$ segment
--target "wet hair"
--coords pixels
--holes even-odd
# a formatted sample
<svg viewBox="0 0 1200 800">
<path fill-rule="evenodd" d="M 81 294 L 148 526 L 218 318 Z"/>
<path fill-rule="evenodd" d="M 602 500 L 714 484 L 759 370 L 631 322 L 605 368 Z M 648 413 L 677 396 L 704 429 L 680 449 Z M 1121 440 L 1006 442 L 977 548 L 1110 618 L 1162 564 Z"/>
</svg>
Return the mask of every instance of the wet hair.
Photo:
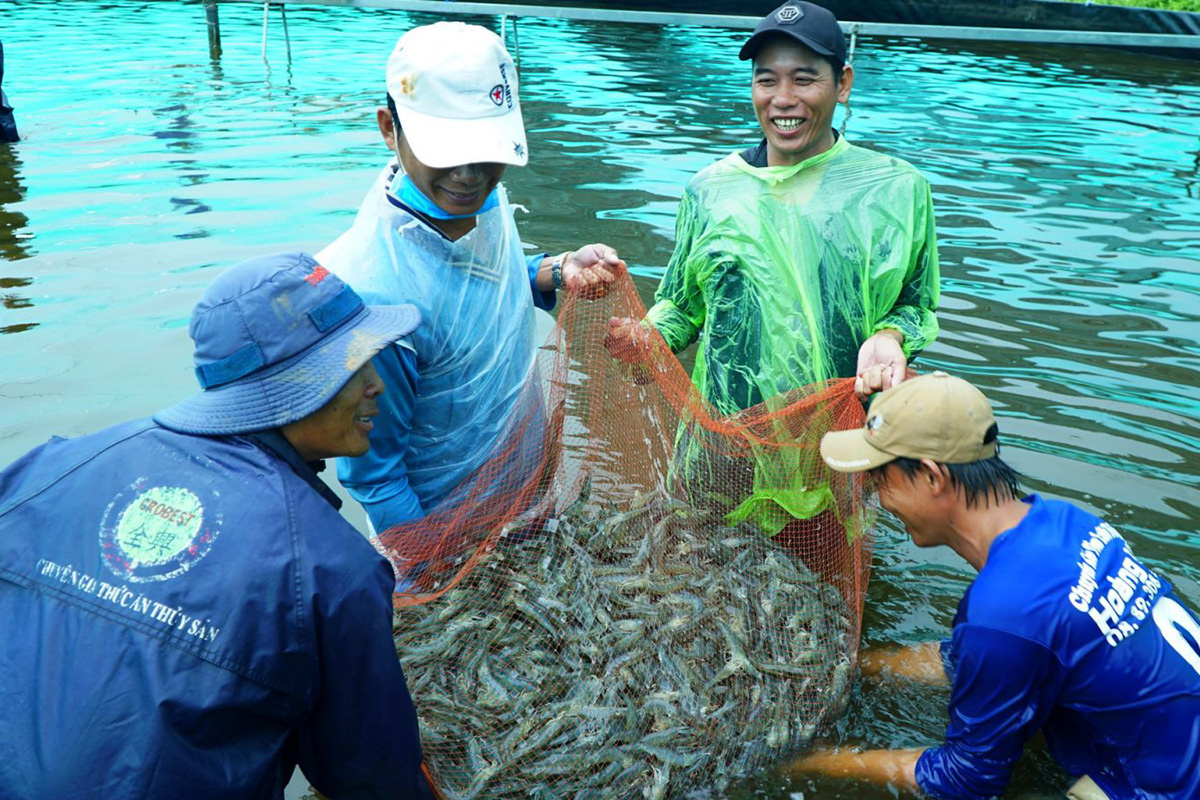
<svg viewBox="0 0 1200 800">
<path fill-rule="evenodd" d="M 998 443 L 997 452 L 990 458 L 978 461 L 958 464 L 939 464 L 947 469 L 951 485 L 962 488 L 968 508 L 980 504 L 987 506 L 991 497 L 998 503 L 1007 500 L 1020 498 L 1023 494 L 1020 487 L 1020 475 L 1000 458 Z M 920 460 L 900 457 L 888 463 L 896 465 L 911 481 L 922 469 Z M 994 423 L 985 434 L 984 444 L 995 441 L 998 435 L 998 426 Z"/>
</svg>

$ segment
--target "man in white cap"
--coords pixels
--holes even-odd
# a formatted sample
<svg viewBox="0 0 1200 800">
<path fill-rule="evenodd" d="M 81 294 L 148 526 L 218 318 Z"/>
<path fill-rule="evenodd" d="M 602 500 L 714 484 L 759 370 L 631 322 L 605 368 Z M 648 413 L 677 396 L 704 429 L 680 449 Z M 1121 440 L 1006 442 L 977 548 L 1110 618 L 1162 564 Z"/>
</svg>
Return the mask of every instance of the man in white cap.
<svg viewBox="0 0 1200 800">
<path fill-rule="evenodd" d="M 391 638 L 393 570 L 338 513 L 339 499 L 318 477 L 322 459 L 366 453 L 382 385 L 369 360 L 382 348 L 412 333 L 420 319 L 413 306 L 371 307 L 309 255 L 289 253 L 249 260 L 220 274 L 193 311 L 190 333 L 195 342 L 195 370 L 203 391 L 155 415 L 70 441 L 55 437 L 0 472 L 0 612 L 5 637 L 0 659 L 0 794 L 7 798 L 281 799 L 296 765 L 319 792 L 334 798 L 430 798 L 422 770 L 417 718 Z"/>
<path fill-rule="evenodd" d="M 923 750 L 815 753 L 796 762 L 792 770 L 878 781 L 939 798 L 974 798 L 1001 795 L 1026 741 L 1041 729 L 1052 754 L 1077 781 L 1068 798 L 1200 798 L 1200 623 L 1178 600 L 1169 582 L 1135 557 L 1122 535 L 1109 524 L 1067 502 L 1019 495 L 1018 476 L 999 456 L 998 427 L 985 396 L 967 382 L 940 372 L 914 378 L 876 397 L 863 429 L 828 433 L 820 448 L 827 465 L 841 472 L 870 472 L 878 487 L 880 504 L 899 518 L 918 547 L 949 546 L 980 572 L 958 606 L 951 638 L 940 644 L 864 654 L 863 673 L 900 675 L 928 682 L 949 679 L 952 687 L 946 743 Z"/>
<path fill-rule="evenodd" d="M 531 380 L 534 363 L 534 308 L 552 308 L 557 288 L 602 294 L 624 264 L 611 247 L 596 243 L 554 256 L 524 254 L 501 177 L 508 165 L 524 166 L 529 158 L 514 63 L 497 35 L 481 27 L 455 22 L 442 22 L 409 30 L 399 40 L 387 64 L 387 107 L 377 110 L 378 128 L 394 158 L 377 178 L 350 229 L 320 254 L 321 260 L 375 302 L 416 304 L 424 321 L 410 348 L 388 347 L 375 362 L 390 390 L 381 403 L 375 446 L 367 457 L 339 462 L 339 477 L 353 497 L 363 504 L 376 531 L 424 516 L 442 503 L 504 443 L 519 439 L 509 477 L 536 469 L 545 425 L 539 389 Z"/>
</svg>

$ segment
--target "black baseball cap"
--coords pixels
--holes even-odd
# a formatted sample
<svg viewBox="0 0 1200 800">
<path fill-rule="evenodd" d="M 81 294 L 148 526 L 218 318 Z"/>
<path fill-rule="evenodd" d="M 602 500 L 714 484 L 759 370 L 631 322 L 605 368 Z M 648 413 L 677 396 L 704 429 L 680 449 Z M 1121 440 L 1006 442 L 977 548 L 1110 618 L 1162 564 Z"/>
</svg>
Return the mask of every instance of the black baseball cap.
<svg viewBox="0 0 1200 800">
<path fill-rule="evenodd" d="M 804 0 L 789 0 L 762 19 L 739 52 L 739 59 L 746 60 L 754 58 L 766 39 L 775 34 L 787 35 L 822 55 L 831 57 L 844 64 L 847 56 L 847 47 L 844 34 L 835 16 L 828 10 Z"/>
</svg>

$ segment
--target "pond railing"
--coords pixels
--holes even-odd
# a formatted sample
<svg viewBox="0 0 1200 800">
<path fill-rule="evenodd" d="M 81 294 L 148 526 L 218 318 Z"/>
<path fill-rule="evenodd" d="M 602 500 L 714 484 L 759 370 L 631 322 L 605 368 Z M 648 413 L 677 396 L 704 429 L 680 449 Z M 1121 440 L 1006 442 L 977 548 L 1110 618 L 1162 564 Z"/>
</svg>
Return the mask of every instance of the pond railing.
<svg viewBox="0 0 1200 800">
<path fill-rule="evenodd" d="M 221 53 L 218 10 L 219 3 L 239 2 L 261 4 L 263 8 L 263 51 L 265 56 L 270 6 L 279 6 L 287 38 L 286 5 L 315 5 L 429 12 L 445 15 L 497 16 L 502 18 L 502 29 L 508 18 L 532 17 L 631 24 L 698 26 L 732 29 L 754 29 L 761 17 L 599 8 L 504 4 L 439 0 L 218 0 L 204 0 L 209 35 L 210 53 L 217 59 Z M 985 27 L 970 27 L 874 22 L 842 21 L 841 25 L 853 42 L 860 36 L 868 36 L 1070 45 L 1092 45 L 1157 49 L 1200 50 L 1200 35 Z"/>
</svg>

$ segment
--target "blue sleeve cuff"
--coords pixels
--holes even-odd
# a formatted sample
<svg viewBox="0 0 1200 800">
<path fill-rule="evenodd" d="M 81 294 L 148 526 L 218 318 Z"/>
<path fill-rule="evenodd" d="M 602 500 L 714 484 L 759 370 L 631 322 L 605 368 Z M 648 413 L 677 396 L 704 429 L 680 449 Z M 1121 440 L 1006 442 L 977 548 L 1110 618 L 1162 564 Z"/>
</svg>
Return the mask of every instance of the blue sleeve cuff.
<svg viewBox="0 0 1200 800">
<path fill-rule="evenodd" d="M 547 257 L 549 253 L 541 253 L 527 258 L 527 267 L 529 275 L 530 285 L 533 296 L 535 307 L 548 311 L 552 310 L 556 306 L 557 294 L 555 290 L 544 292 L 539 290 L 536 285 L 536 280 L 543 260 Z"/>
<path fill-rule="evenodd" d="M 955 673 L 955 668 L 953 648 L 953 642 L 951 638 L 947 638 L 940 641 L 939 646 L 939 650 L 945 675 L 948 681 L 953 685 Z"/>
<path fill-rule="evenodd" d="M 417 497 L 405 480 L 402 488 L 393 496 L 377 502 L 360 501 L 366 512 L 376 535 L 394 526 L 420 519 L 425 513 Z"/>
<path fill-rule="evenodd" d="M 1006 790 L 1011 765 L 1002 770 L 1003 775 L 992 772 L 997 765 L 959 748 L 948 746 L 927 748 L 919 758 L 914 771 L 917 785 L 924 795 L 943 800 L 978 800 L 982 798 L 999 798 Z"/>
<path fill-rule="evenodd" d="M 938 747 L 926 749 L 918 759 L 914 772 L 917 785 L 923 794 L 935 798 L 944 797 L 934 777 L 936 770 L 935 764 L 942 748 Z"/>
</svg>

